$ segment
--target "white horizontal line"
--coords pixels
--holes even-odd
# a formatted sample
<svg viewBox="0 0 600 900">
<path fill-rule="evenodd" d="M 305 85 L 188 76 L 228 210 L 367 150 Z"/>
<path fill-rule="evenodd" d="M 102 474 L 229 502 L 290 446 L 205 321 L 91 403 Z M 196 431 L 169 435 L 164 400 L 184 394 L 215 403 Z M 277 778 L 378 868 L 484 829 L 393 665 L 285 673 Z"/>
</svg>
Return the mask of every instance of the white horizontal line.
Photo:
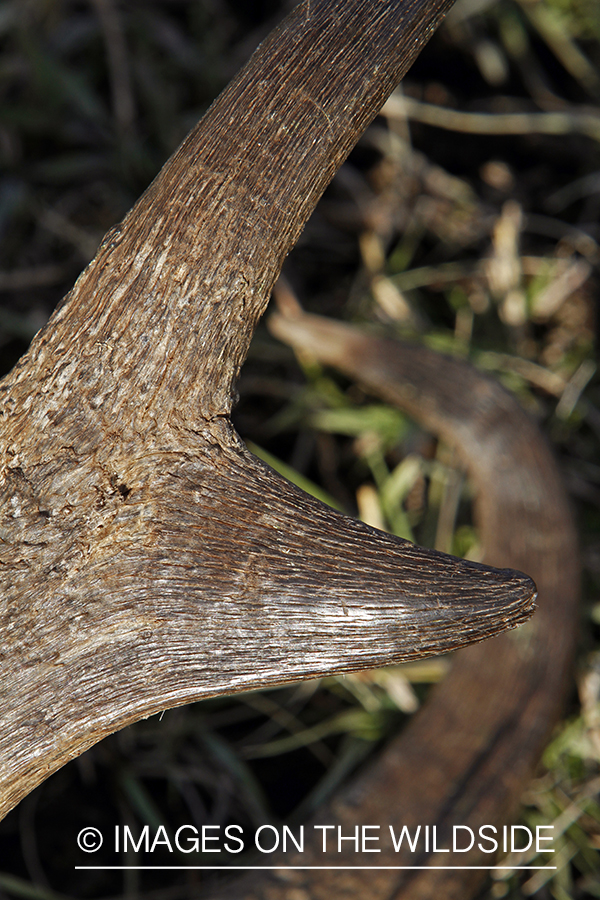
<svg viewBox="0 0 600 900">
<path fill-rule="evenodd" d="M 374 871 L 425 870 L 431 869 L 442 870 L 484 870 L 491 871 L 506 870 L 510 871 L 521 870 L 556 870 L 557 866 L 240 866 L 234 865 L 224 866 L 109 866 L 75 866 L 75 870 L 93 870 L 97 871 L 116 870 L 133 870 L 142 871 L 171 870 L 238 871 L 261 870 L 279 871 L 302 870 L 370 870 Z"/>
</svg>

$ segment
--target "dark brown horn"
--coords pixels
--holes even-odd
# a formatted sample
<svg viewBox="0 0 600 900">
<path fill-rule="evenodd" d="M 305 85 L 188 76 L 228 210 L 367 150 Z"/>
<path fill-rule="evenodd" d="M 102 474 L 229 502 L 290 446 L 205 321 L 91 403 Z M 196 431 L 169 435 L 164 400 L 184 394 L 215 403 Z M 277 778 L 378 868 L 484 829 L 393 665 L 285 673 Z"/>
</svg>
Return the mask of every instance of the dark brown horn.
<svg viewBox="0 0 600 900">
<path fill-rule="evenodd" d="M 335 866 L 380 867 L 347 871 L 315 871 L 283 872 L 283 865 L 321 866 L 334 859 L 313 842 L 302 855 L 269 860 L 275 871 L 229 887 L 227 899 L 282 900 L 295 896 L 340 898 L 369 896 L 370 900 L 462 900 L 475 894 L 487 874 L 480 867 L 494 865 L 499 854 L 478 836 L 481 826 L 495 827 L 501 856 L 503 829 L 513 823 L 523 793 L 564 704 L 577 634 L 579 583 L 579 562 L 576 532 L 562 480 L 539 429 L 499 385 L 463 361 L 441 356 L 424 347 L 371 337 L 350 326 L 313 315 L 271 316 L 270 330 L 291 345 L 344 372 L 377 395 L 402 408 L 457 450 L 473 481 L 476 494 L 476 518 L 487 562 L 524 567 L 534 575 L 539 589 L 539 611 L 523 629 L 458 653 L 451 671 L 397 740 L 391 742 L 370 768 L 307 825 L 326 822 L 351 835 L 356 824 L 377 824 L 381 829 L 380 854 L 359 854 L 346 841 L 345 852 L 335 854 Z M 404 840 L 401 852 L 394 852 L 387 829 L 392 826 L 398 836 L 405 825 L 413 837 L 418 827 L 436 829 L 437 848 L 452 848 L 453 826 L 470 827 L 478 839 L 470 853 L 423 853 L 424 839 L 413 854 Z"/>
<path fill-rule="evenodd" d="M 287 484 L 246 451 L 228 421 L 234 383 L 280 267 L 327 183 L 449 6 L 449 1 L 379 2 L 372 0 L 311 1 L 300 5 L 261 47 L 181 146 L 120 226 L 108 233 L 96 257 L 1 387 L 2 442 L 1 503 L 2 546 L 0 811 L 3 815 L 53 770 L 114 730 L 159 710 L 210 695 L 414 658 L 480 640 L 523 622 L 533 610 L 534 585 L 526 576 L 460 561 L 409 545 L 334 513 Z"/>
</svg>

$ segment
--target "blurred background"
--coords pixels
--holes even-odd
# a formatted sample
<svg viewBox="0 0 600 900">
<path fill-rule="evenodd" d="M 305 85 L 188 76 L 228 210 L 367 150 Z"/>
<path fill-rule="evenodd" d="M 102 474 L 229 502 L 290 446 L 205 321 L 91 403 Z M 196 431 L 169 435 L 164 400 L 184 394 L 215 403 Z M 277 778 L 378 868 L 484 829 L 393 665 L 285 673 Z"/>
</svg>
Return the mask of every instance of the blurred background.
<svg viewBox="0 0 600 900">
<path fill-rule="evenodd" d="M 482 897 L 600 898 L 600 389 L 595 352 L 600 232 L 600 5 L 594 0 L 460 0 L 336 178 L 286 263 L 280 298 L 291 292 L 308 310 L 369 325 L 464 357 L 501 380 L 540 423 L 559 458 L 580 526 L 583 568 L 580 644 L 569 704 L 523 800 L 522 824 L 554 824 L 557 873 L 501 872 Z M 274 0 L 4 0 L 0 5 L 0 368 L 9 371 L 97 249 L 105 230 L 120 220 L 211 101 L 293 4 Z M 452 663 L 446 659 L 198 703 L 137 724 L 109 738 L 48 779 L 0 824 L 0 898 L 192 898 L 214 882 L 201 873 L 77 872 L 76 834 L 84 825 L 150 827 L 238 823 L 246 827 L 303 820 L 401 727 Z M 440 549 L 478 559 L 478 535 L 471 519 L 469 486 L 446 447 L 358 387 L 276 342 L 261 322 L 241 377 L 234 423 L 253 451 L 305 489 L 371 524 Z"/>
</svg>

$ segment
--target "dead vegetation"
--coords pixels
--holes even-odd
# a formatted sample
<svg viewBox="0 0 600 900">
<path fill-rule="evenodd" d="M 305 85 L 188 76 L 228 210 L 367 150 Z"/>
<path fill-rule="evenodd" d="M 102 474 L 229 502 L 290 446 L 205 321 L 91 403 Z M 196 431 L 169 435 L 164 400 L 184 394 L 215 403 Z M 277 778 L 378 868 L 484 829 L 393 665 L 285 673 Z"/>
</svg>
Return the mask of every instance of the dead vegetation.
<svg viewBox="0 0 600 900">
<path fill-rule="evenodd" d="M 538 778 L 524 797 L 523 822 L 555 824 L 559 833 L 556 874 L 505 872 L 487 889 L 490 897 L 580 898 L 600 895 L 599 719 L 600 399 L 595 352 L 599 249 L 600 24 L 595 4 L 582 1 L 472 3 L 460 0 L 445 25 L 334 182 L 287 264 L 279 300 L 295 295 L 306 308 L 363 324 L 385 334 L 411 335 L 441 350 L 468 357 L 499 377 L 542 424 L 560 460 L 578 515 L 585 562 L 581 646 L 570 709 L 544 757 Z M 4 372 L 11 367 L 113 223 L 119 219 L 259 37 L 284 10 L 267 7 L 250 18 L 241 4 L 173 2 L 119 4 L 9 0 L 1 10 L 0 151 L 0 342 Z M 147 881 L 136 873 L 75 873 L 75 836 L 82 825 L 147 824 L 296 821 L 311 811 L 421 704 L 429 683 L 444 676 L 447 659 L 175 709 L 117 734 L 53 776 L 1 824 L 0 892 L 23 897 L 195 896 L 199 885 L 175 872 Z M 236 426 L 256 452 L 306 488 L 375 525 L 439 548 L 477 559 L 478 542 L 469 514 L 469 489 L 448 451 L 401 415 L 305 357 L 297 359 L 260 326 L 240 382 Z"/>
</svg>

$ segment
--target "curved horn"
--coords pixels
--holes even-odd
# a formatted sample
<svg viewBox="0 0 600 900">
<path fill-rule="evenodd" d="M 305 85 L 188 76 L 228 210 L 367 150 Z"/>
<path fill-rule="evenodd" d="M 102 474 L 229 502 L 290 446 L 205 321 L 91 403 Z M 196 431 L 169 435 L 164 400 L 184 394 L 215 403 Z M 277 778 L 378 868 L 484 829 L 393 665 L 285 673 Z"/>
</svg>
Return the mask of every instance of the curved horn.
<svg viewBox="0 0 600 900">
<path fill-rule="evenodd" d="M 357 823 L 381 826 L 378 857 L 354 852 L 352 842 L 344 842 L 345 852 L 335 854 L 335 866 L 366 867 L 345 872 L 308 870 L 323 865 L 324 855 L 313 842 L 301 856 L 269 859 L 273 872 L 233 884 L 226 892 L 227 899 L 286 900 L 294 896 L 341 898 L 367 896 L 372 900 L 454 900 L 474 896 L 497 856 L 487 838 L 496 838 L 501 850 L 503 827 L 516 816 L 521 798 L 565 701 L 577 634 L 579 586 L 579 559 L 576 532 L 562 479 L 540 431 L 503 387 L 463 361 L 443 356 L 424 347 L 372 337 L 349 325 L 306 314 L 274 314 L 268 322 L 273 333 L 288 343 L 343 372 L 386 401 L 400 407 L 458 451 L 471 477 L 476 495 L 475 513 L 486 560 L 495 564 L 528 567 L 539 587 L 539 610 L 524 629 L 457 653 L 451 672 L 397 739 L 389 743 L 377 760 L 308 824 L 328 822 L 350 836 Z M 453 847 L 453 825 L 468 826 L 477 837 L 470 852 L 442 852 Z M 421 829 L 413 854 L 404 838 L 400 852 L 394 852 L 388 829 L 391 825 L 397 840 L 406 825 L 412 841 Z M 436 828 L 436 845 L 442 853 L 425 852 L 424 828 Z M 300 864 L 306 870 L 294 873 L 293 890 L 280 867 Z M 460 831 L 461 848 L 466 846 L 467 833 Z"/>
<path fill-rule="evenodd" d="M 284 482 L 245 450 L 229 422 L 233 385 L 282 262 L 327 183 L 449 6 L 449 1 L 314 0 L 300 5 L 260 48 L 177 151 L 120 226 L 108 233 L 97 255 L 16 368 L 1 384 L 1 650 L 0 813 L 5 813 L 49 773 L 109 733 L 161 709 L 214 694 L 387 663 L 451 649 L 513 627 L 531 615 L 535 588 L 526 576 L 460 561 L 415 547 L 336 514 Z"/>
</svg>

